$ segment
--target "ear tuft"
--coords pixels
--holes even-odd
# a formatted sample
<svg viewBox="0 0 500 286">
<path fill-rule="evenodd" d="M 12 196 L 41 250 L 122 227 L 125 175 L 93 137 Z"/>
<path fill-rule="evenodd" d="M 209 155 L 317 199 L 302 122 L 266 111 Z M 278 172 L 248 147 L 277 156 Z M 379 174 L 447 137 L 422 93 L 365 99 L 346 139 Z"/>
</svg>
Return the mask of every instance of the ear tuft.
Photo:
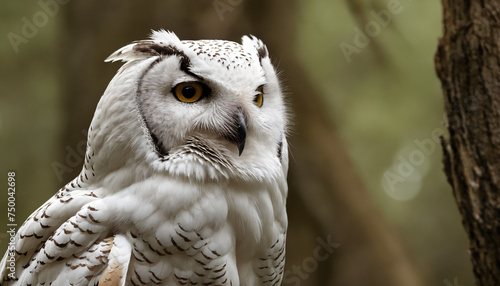
<svg viewBox="0 0 500 286">
<path fill-rule="evenodd" d="M 178 37 L 172 32 L 162 30 L 157 31 L 152 31 L 151 40 L 143 40 L 132 43 L 121 48 L 109 56 L 104 62 L 113 62 L 118 61 L 129 62 L 129 61 L 145 59 L 156 56 L 178 54 L 181 49 L 182 44 Z"/>
<path fill-rule="evenodd" d="M 261 40 L 256 37 L 252 35 L 248 36 L 243 36 L 242 39 L 242 44 L 244 47 L 251 48 L 255 49 L 260 61 L 265 58 L 268 58 L 269 56 L 268 50 L 266 46 Z"/>
</svg>

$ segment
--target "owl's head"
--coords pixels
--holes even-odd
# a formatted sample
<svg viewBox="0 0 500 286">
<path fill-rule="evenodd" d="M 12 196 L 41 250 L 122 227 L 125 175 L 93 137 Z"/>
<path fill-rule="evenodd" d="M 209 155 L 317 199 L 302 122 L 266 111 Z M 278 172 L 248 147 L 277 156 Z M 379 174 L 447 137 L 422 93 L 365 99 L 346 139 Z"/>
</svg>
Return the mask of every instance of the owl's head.
<svg viewBox="0 0 500 286">
<path fill-rule="evenodd" d="M 227 169 L 231 172 L 262 174 L 280 171 L 285 173 L 288 165 L 286 136 L 287 123 L 285 103 L 276 73 L 271 63 L 266 46 L 258 38 L 243 36 L 241 44 L 229 41 L 217 40 L 181 41 L 172 32 L 161 31 L 153 33 L 151 40 L 139 41 L 121 48 L 110 56 L 107 61 L 121 60 L 126 62 L 112 81 L 98 106 L 91 130 L 103 125 L 102 121 L 113 121 L 115 126 L 108 125 L 114 135 L 107 134 L 107 140 L 120 142 L 112 148 L 114 152 L 135 152 L 140 149 L 133 160 L 144 155 L 158 165 L 165 164 L 164 169 L 190 176 L 190 172 L 198 172 L 203 165 L 213 165 L 215 172 Z M 108 144 L 102 140 L 98 144 L 105 148 Z M 189 164 L 201 165 L 196 168 Z"/>
</svg>

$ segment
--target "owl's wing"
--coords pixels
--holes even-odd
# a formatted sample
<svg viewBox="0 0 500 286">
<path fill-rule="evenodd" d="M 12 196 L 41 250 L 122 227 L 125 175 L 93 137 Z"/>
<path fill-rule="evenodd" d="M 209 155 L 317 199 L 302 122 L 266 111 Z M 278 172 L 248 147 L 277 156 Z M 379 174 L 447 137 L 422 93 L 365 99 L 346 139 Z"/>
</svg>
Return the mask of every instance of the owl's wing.
<svg viewBox="0 0 500 286">
<path fill-rule="evenodd" d="M 98 199 L 94 192 L 82 190 L 69 191 L 63 188 L 55 195 L 33 213 L 20 228 L 15 237 L 15 242 L 4 257 L 0 265 L 2 281 L 9 281 L 18 279 L 22 281 L 30 281 L 50 265 L 52 268 L 58 265 L 65 258 L 78 253 L 83 249 L 91 247 L 99 238 L 104 226 L 100 225 L 93 219 L 91 210 L 83 206 Z M 1 285 L 10 285 L 5 282 Z"/>
<path fill-rule="evenodd" d="M 115 235 L 96 242 L 88 249 L 77 255 L 73 255 L 67 259 L 52 263 L 40 273 L 38 275 L 36 282 L 40 284 L 44 283 L 52 285 L 81 285 L 120 286 L 126 284 L 127 271 L 131 256 L 132 250 L 131 245 L 123 235 Z"/>
<path fill-rule="evenodd" d="M 16 250 L 19 254 L 28 255 L 38 248 L 41 242 L 45 241 L 64 222 L 80 210 L 82 206 L 97 199 L 96 195 L 90 191 L 66 191 L 64 188 L 55 195 L 35 211 L 23 224 L 17 233 L 16 246 Z"/>
<path fill-rule="evenodd" d="M 126 285 L 126 281 L 128 266 L 130 261 L 132 250 L 131 245 L 123 235 L 117 235 L 112 237 L 108 237 L 95 243 L 88 249 L 77 255 L 73 255 L 67 259 L 61 260 L 54 260 L 42 269 L 35 273 L 31 271 L 23 271 L 20 276 L 17 284 L 13 281 L 5 280 L 3 285 L 86 285 L 117 286 Z M 31 263 L 39 263 L 35 258 Z"/>
</svg>

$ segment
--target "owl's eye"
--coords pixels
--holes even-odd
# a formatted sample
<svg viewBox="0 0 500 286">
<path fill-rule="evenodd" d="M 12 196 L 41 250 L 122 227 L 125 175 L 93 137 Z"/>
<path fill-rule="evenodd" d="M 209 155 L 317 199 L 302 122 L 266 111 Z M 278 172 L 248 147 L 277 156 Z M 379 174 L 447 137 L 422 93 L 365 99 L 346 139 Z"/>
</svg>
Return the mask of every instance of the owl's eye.
<svg viewBox="0 0 500 286">
<path fill-rule="evenodd" d="M 254 102 L 258 107 L 262 107 L 264 100 L 263 86 L 259 86 L 256 91 L 259 92 L 255 95 L 254 100 Z"/>
<path fill-rule="evenodd" d="M 199 100 L 204 96 L 206 88 L 201 83 L 197 82 L 184 82 L 179 84 L 174 87 L 173 92 L 175 96 L 178 100 L 182 102 L 191 103 L 195 102 Z"/>
</svg>

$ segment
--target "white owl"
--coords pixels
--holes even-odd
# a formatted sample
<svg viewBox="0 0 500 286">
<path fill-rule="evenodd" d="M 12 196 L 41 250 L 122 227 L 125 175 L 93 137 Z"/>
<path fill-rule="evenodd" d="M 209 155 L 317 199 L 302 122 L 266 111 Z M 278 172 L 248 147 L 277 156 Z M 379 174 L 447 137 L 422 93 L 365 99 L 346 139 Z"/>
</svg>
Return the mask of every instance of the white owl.
<svg viewBox="0 0 500 286">
<path fill-rule="evenodd" d="M 284 271 L 287 219 L 286 212 L 288 153 L 286 136 L 287 122 L 284 100 L 276 74 L 263 43 L 254 37 L 242 37 L 242 44 L 219 40 L 181 41 L 173 32 L 153 32 L 151 40 L 139 41 L 124 47 L 111 55 L 106 61 L 126 61 L 107 88 L 98 105 L 89 130 L 85 162 L 80 175 L 59 191 L 28 218 L 18 231 L 15 246 L 15 264 L 8 261 L 9 251 L 2 260 L 2 285 L 244 285 L 279 285 Z"/>
</svg>

